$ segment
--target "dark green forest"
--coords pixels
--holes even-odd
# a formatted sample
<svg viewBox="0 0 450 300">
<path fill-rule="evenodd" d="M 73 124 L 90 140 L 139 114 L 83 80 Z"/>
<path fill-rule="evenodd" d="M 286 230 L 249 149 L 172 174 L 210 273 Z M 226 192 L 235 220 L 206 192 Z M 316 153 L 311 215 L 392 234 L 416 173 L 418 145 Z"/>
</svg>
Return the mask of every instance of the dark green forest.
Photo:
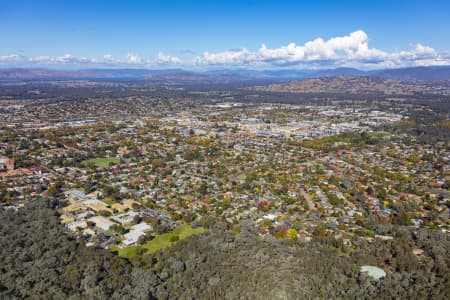
<svg viewBox="0 0 450 300">
<path fill-rule="evenodd" d="M 447 236 L 438 231 L 425 229 L 415 230 L 402 226 L 373 225 L 376 233 L 394 235 L 394 240 L 362 244 L 356 249 L 350 249 L 332 237 L 321 237 L 309 243 L 301 244 L 273 239 L 262 239 L 255 236 L 251 228 L 244 223 L 240 225 L 242 231 L 237 234 L 218 228 L 211 228 L 207 233 L 180 241 L 175 246 L 155 255 L 145 255 L 133 261 L 128 261 L 107 250 L 85 247 L 82 243 L 67 236 L 59 222 L 54 201 L 37 200 L 16 211 L 0 210 L 0 299 L 123 299 L 210 299 L 214 298 L 237 299 L 446 299 L 450 292 L 450 243 Z M 385 278 L 375 281 L 358 270 L 362 264 L 370 264 L 382 267 L 389 273 Z M 420 258 L 413 254 L 412 249 L 421 249 L 425 252 Z"/>
</svg>

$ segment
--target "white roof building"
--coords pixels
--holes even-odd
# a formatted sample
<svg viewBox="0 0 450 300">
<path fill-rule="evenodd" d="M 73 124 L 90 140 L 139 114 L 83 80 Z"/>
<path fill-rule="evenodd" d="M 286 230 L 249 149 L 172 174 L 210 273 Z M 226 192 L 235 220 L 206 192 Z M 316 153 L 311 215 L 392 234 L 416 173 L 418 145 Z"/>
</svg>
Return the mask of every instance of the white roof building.
<svg viewBox="0 0 450 300">
<path fill-rule="evenodd" d="M 110 227 L 114 225 L 115 223 L 104 217 L 100 216 L 95 216 L 88 219 L 88 221 L 94 222 L 96 226 L 106 231 L 110 229 Z"/>
<path fill-rule="evenodd" d="M 71 231 L 73 232 L 77 230 L 78 229 L 82 229 L 87 228 L 87 222 L 84 220 L 80 220 L 78 221 L 74 221 L 66 224 L 65 227 Z"/>
<path fill-rule="evenodd" d="M 152 230 L 152 226 L 148 224 L 145 222 L 141 222 L 141 223 L 134 225 L 130 228 L 131 231 L 144 232 L 149 231 L 147 230 Z"/>
<path fill-rule="evenodd" d="M 144 233 L 142 232 L 137 231 L 135 232 L 130 232 L 124 235 L 124 240 L 122 241 L 124 245 L 129 246 L 127 245 L 131 245 L 136 244 L 140 236 L 144 235 Z"/>
<path fill-rule="evenodd" d="M 124 240 L 122 241 L 125 246 L 126 244 L 126 246 L 135 244 L 141 236 L 145 234 L 146 231 L 152 230 L 152 226 L 144 222 L 135 225 L 130 228 L 130 232 L 124 235 Z"/>
<path fill-rule="evenodd" d="M 138 213 L 133 211 L 129 211 L 129 212 L 119 215 L 113 216 L 112 219 L 117 222 L 121 224 L 125 224 L 130 223 L 132 222 L 135 216 L 139 215 Z"/>
</svg>

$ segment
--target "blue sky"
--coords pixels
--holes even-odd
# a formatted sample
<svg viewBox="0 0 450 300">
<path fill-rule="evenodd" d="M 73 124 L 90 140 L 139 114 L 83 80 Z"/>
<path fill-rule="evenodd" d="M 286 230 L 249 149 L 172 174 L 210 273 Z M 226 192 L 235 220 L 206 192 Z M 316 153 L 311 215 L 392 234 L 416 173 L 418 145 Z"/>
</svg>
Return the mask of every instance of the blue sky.
<svg viewBox="0 0 450 300">
<path fill-rule="evenodd" d="M 368 68 L 448 64 L 450 45 L 450 1 L 379 0 L 375 1 L 264 1 L 187 1 L 135 1 L 94 1 L 42 1 L 0 0 L 0 66 L 20 66 L 89 67 L 93 66 L 120 67 L 126 66 L 139 67 L 181 66 L 189 68 L 236 67 L 263 68 L 314 68 L 348 66 Z"/>
</svg>

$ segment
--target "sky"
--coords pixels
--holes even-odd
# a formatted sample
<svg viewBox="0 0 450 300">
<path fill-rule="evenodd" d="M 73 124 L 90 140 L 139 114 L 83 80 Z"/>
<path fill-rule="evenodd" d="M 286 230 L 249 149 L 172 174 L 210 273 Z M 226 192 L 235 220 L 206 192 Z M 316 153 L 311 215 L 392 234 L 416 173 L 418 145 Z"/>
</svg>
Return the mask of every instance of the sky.
<svg viewBox="0 0 450 300">
<path fill-rule="evenodd" d="M 15 67 L 86 68 L 175 68 L 198 69 L 238 68 L 261 69 L 314 69 L 344 67 L 354 67 L 362 69 L 392 68 L 413 66 L 450 65 L 450 0 L 381 0 L 301 1 L 233 0 L 223 1 L 155 0 L 151 1 L 123 0 L 73 0 L 45 1 L 0 0 L 0 68 Z"/>
</svg>

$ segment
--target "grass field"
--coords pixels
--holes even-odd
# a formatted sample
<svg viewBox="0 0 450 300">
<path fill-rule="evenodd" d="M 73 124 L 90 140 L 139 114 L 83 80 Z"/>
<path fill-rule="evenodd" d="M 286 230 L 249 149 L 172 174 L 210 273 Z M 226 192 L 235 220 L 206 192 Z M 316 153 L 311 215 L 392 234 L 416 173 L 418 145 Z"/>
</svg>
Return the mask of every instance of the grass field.
<svg viewBox="0 0 450 300">
<path fill-rule="evenodd" d="M 209 92 L 199 91 L 192 91 L 190 92 L 189 93 L 189 94 L 198 95 L 209 95 Z"/>
<path fill-rule="evenodd" d="M 382 131 L 371 131 L 369 132 L 368 133 L 369 137 L 379 138 L 388 137 L 386 136 L 392 135 L 390 133 Z"/>
<path fill-rule="evenodd" d="M 97 167 L 108 167 L 110 163 L 116 164 L 120 163 L 120 159 L 118 158 L 97 158 L 95 159 L 91 159 L 83 161 L 82 164 L 84 166 L 93 165 Z"/>
<path fill-rule="evenodd" d="M 138 246 L 131 246 L 121 249 L 117 249 L 119 256 L 126 258 L 130 258 L 137 255 L 137 250 L 141 248 L 145 248 L 147 249 L 146 253 L 154 253 L 174 244 L 175 242 L 171 242 L 170 239 L 171 236 L 178 236 L 180 240 L 192 235 L 199 234 L 205 231 L 205 229 L 201 227 L 195 228 L 191 228 L 189 225 L 185 224 L 179 227 L 175 228 L 172 232 L 163 234 L 157 236 L 152 240 L 142 245 Z"/>
</svg>

